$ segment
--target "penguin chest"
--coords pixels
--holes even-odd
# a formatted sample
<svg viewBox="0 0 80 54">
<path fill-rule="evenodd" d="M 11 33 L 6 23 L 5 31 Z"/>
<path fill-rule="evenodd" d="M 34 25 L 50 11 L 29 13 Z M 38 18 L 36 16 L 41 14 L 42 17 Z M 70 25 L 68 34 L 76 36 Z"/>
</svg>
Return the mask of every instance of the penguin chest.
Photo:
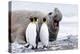
<svg viewBox="0 0 80 54">
<path fill-rule="evenodd" d="M 49 34 L 48 27 L 46 23 L 43 23 L 41 27 L 40 34 L 40 39 L 43 43 L 48 42 L 49 38 Z"/>
<path fill-rule="evenodd" d="M 36 24 L 32 23 L 31 22 L 27 28 L 26 33 L 26 37 L 28 40 L 26 41 L 33 43 L 36 39 Z"/>
</svg>

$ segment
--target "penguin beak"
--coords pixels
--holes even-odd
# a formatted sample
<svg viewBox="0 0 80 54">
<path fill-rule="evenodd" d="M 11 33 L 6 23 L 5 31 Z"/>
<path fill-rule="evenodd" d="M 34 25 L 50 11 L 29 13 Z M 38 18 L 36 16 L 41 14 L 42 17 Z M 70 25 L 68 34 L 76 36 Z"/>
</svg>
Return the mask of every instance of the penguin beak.
<svg viewBox="0 0 80 54">
<path fill-rule="evenodd" d="M 37 21 L 38 23 L 38 18 Z"/>
<path fill-rule="evenodd" d="M 33 17 L 33 22 L 35 22 L 35 19 Z"/>
<path fill-rule="evenodd" d="M 34 22 L 37 24 L 38 24 L 38 18 L 37 21 Z"/>
</svg>

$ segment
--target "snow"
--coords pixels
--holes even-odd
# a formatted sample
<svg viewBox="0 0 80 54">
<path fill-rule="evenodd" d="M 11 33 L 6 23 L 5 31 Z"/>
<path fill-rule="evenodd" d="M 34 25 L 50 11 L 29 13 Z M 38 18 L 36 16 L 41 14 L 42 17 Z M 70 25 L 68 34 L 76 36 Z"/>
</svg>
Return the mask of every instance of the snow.
<svg viewBox="0 0 80 54">
<path fill-rule="evenodd" d="M 78 35 L 78 17 L 76 16 L 69 17 L 63 16 L 61 23 L 60 21 L 60 26 L 58 36 L 57 38 L 60 38 L 65 36 L 73 34 L 71 35 Z"/>
<path fill-rule="evenodd" d="M 61 23 L 78 23 L 78 17 L 77 16 L 73 16 L 69 17 L 63 16 L 62 21 L 61 19 Z"/>
<path fill-rule="evenodd" d="M 41 42 L 39 42 L 38 47 L 38 49 L 33 50 L 29 48 L 24 47 L 24 45 L 19 44 L 16 42 L 12 43 L 11 46 L 12 48 L 11 49 L 12 51 L 10 52 L 15 53 L 19 53 L 32 52 L 36 52 L 45 51 L 49 51 L 62 50 L 75 49 L 79 48 L 78 47 L 78 37 L 74 35 L 69 35 L 67 36 L 64 37 L 66 38 L 62 37 L 65 39 L 57 39 L 56 41 L 50 42 L 49 43 L 49 47 L 47 49 L 43 49 L 42 46 Z"/>
</svg>

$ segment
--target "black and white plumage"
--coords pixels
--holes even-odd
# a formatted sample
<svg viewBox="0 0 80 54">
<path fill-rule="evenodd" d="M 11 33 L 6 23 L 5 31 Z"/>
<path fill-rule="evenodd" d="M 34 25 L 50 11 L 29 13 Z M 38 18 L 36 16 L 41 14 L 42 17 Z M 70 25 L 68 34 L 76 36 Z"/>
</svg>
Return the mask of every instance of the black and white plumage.
<svg viewBox="0 0 80 54">
<path fill-rule="evenodd" d="M 37 18 L 30 18 L 31 21 L 28 26 L 26 30 L 26 37 L 28 45 L 29 48 L 29 45 L 33 47 L 31 48 L 36 48 L 36 40 L 37 34 L 36 29 L 37 25 L 36 27 Z"/>
<path fill-rule="evenodd" d="M 49 38 L 49 34 L 48 27 L 46 22 L 46 18 L 43 18 L 43 22 L 40 30 L 40 39 L 43 45 L 43 47 L 47 47 L 48 46 Z"/>
</svg>

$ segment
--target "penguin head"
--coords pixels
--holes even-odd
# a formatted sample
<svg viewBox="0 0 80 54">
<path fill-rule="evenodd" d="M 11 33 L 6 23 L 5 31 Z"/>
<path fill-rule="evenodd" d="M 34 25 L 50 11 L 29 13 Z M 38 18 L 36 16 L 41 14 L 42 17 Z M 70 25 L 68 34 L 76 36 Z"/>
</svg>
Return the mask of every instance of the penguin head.
<svg viewBox="0 0 80 54">
<path fill-rule="evenodd" d="M 43 18 L 43 22 L 47 22 L 46 18 Z"/>
<path fill-rule="evenodd" d="M 37 17 L 34 17 L 34 21 L 36 22 L 37 21 Z"/>
<path fill-rule="evenodd" d="M 34 19 L 34 22 L 38 22 L 38 18 L 36 17 L 32 18 Z"/>
<path fill-rule="evenodd" d="M 30 21 L 33 22 L 33 18 L 30 18 Z"/>
</svg>

